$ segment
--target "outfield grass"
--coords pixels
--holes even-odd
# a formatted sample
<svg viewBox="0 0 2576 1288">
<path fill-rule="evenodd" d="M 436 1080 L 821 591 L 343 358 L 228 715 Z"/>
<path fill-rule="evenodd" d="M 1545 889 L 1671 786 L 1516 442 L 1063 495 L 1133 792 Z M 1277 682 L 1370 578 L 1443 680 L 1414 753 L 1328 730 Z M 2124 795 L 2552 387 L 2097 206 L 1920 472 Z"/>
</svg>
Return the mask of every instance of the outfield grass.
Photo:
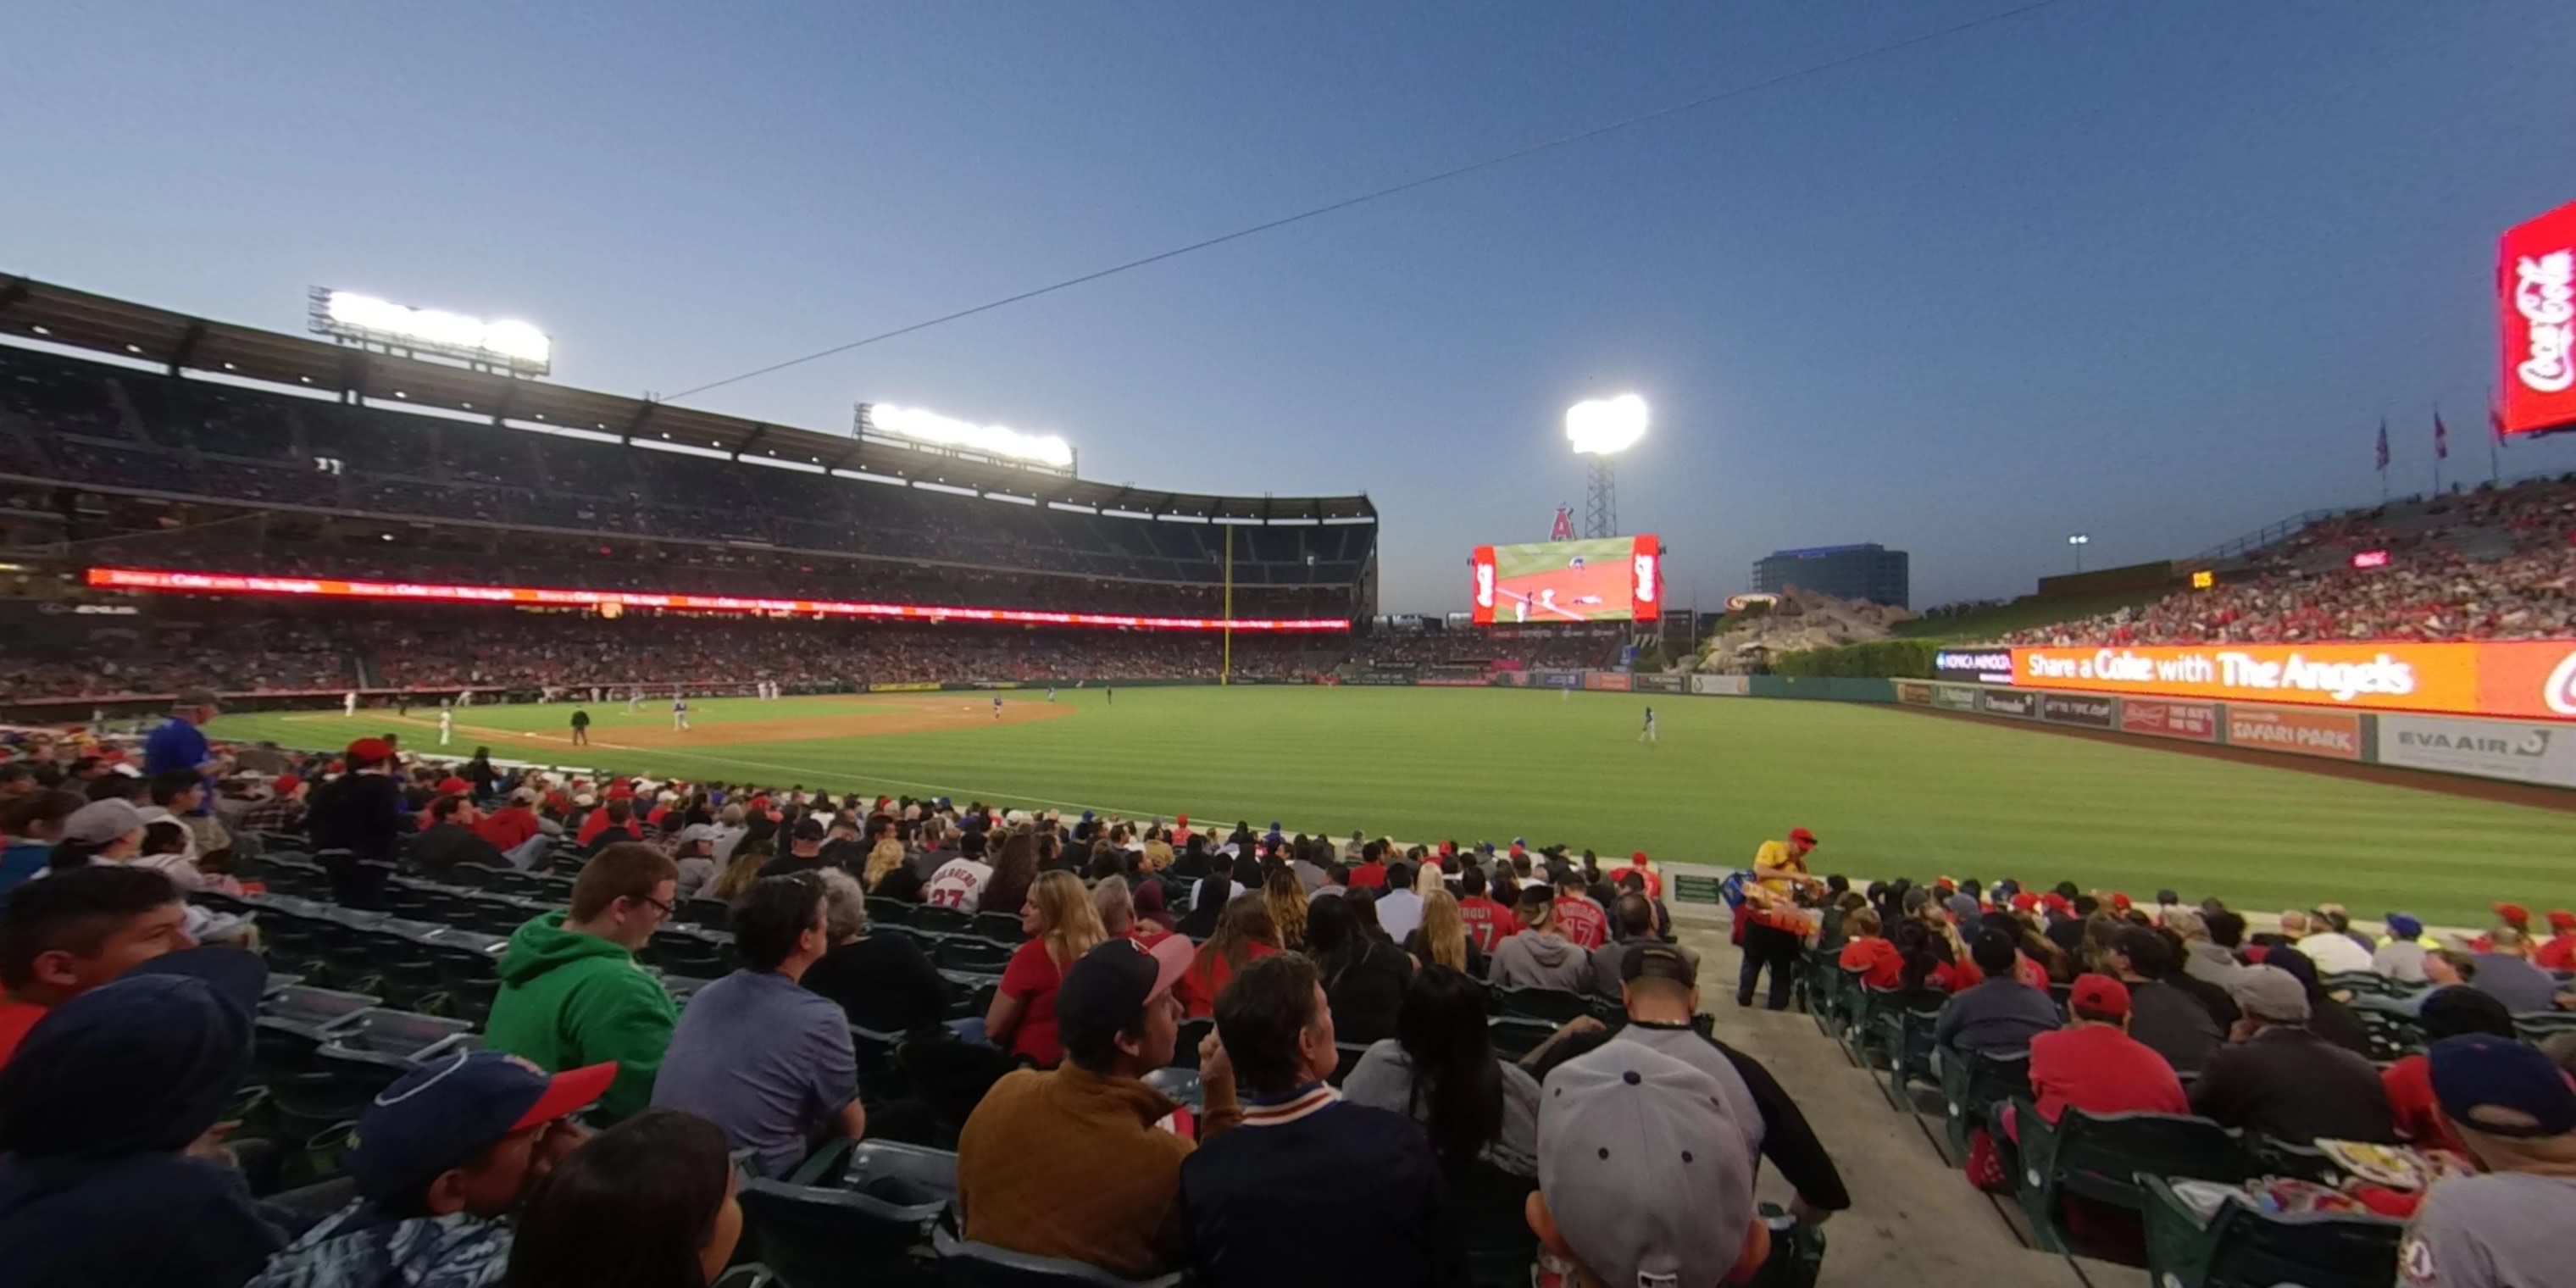
<svg viewBox="0 0 2576 1288">
<path fill-rule="evenodd" d="M 1819 872 L 2074 881 L 2146 897 L 2162 886 L 2256 910 L 2338 900 L 2365 918 L 2398 908 L 2448 924 L 2480 924 L 2497 898 L 2555 907 L 2576 893 L 2568 816 L 2552 811 L 1861 705 L 1783 700 L 1657 698 L 1661 742 L 1638 743 L 1643 695 L 1469 689 L 1199 687 L 1121 690 L 1113 707 L 1095 690 L 1064 692 L 1074 718 L 938 731 L 627 753 L 460 733 L 455 754 L 486 742 L 499 754 L 709 779 L 1155 814 L 1400 837 L 1565 843 L 1618 855 L 1640 847 L 1663 859 L 1740 867 L 1760 841 L 1802 824 L 1820 833 Z M 345 721 L 337 714 L 225 715 L 213 733 L 329 747 L 391 726 L 373 712 Z M 694 702 L 696 725 L 868 712 L 868 698 Z M 559 735 L 567 707 L 470 708 L 462 723 Z M 623 732 L 669 728 L 668 709 L 629 718 L 615 705 L 595 709 L 594 741 L 615 745 Z M 435 734 L 406 724 L 404 743 L 425 750 Z"/>
</svg>

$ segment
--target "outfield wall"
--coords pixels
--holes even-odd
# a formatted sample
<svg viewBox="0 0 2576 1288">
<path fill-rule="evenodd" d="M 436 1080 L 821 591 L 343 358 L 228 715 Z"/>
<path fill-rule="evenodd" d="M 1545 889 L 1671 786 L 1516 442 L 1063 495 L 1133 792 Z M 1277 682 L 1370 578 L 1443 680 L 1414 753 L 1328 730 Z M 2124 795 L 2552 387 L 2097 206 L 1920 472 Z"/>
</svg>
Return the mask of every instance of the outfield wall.
<svg viewBox="0 0 2576 1288">
<path fill-rule="evenodd" d="M 2576 790 L 2576 725 L 2538 721 L 2329 709 L 2231 701 L 2139 696 L 1939 680 L 1545 672 L 1496 672 L 1496 685 L 1545 688 L 1560 687 L 1891 704 L 2015 724 L 2045 726 L 2461 775 Z"/>
</svg>

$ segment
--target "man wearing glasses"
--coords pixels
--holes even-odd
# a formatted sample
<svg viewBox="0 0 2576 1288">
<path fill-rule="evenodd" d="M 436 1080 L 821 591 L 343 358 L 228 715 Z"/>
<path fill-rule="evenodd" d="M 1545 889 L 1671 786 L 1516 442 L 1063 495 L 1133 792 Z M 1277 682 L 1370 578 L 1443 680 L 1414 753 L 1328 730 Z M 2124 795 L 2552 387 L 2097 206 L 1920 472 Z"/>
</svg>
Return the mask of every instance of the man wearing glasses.
<svg viewBox="0 0 2576 1288">
<path fill-rule="evenodd" d="M 677 868 L 672 858 L 643 843 L 618 843 L 605 848 L 581 869 L 567 910 L 539 915 L 513 933 L 498 967 L 502 985 L 486 1025 L 485 1046 L 523 1057 L 549 1071 L 559 1072 L 613 1060 L 619 1069 L 599 1104 L 602 1118 L 620 1119 L 647 1107 L 677 1020 L 677 1008 L 659 983 L 636 964 L 633 955 L 673 913 Z"/>
</svg>

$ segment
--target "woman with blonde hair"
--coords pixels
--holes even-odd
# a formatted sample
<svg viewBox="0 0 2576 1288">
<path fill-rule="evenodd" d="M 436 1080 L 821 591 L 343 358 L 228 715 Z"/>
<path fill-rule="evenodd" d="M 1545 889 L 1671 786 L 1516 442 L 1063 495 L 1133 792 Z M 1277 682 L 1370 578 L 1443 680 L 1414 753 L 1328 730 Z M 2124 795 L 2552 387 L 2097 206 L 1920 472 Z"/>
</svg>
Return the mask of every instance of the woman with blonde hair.
<svg viewBox="0 0 2576 1288">
<path fill-rule="evenodd" d="M 1436 889 L 1423 895 L 1422 919 L 1416 930 L 1408 935 L 1403 947 L 1421 967 L 1438 965 L 1461 971 L 1473 977 L 1482 978 L 1486 971 L 1485 955 L 1467 932 L 1457 900 L 1444 889 Z"/>
<path fill-rule="evenodd" d="M 878 837 L 869 852 L 863 868 L 862 883 L 871 893 L 877 889 L 887 876 L 906 862 L 906 849 L 898 838 L 896 826 L 890 819 L 874 821 Z"/>
<path fill-rule="evenodd" d="M 1045 1068 L 1056 1065 L 1063 1058 L 1054 1007 L 1064 974 L 1074 961 L 1107 938 L 1089 892 L 1075 874 L 1059 871 L 1042 874 L 1028 887 L 1021 910 L 1023 932 L 1030 938 L 1011 956 L 984 1021 L 985 1040 Z"/>
<path fill-rule="evenodd" d="M 736 846 L 734 855 L 722 873 L 715 878 L 707 892 L 709 896 L 730 902 L 744 894 L 759 877 L 760 871 L 774 856 L 771 842 L 746 840 Z"/>
<path fill-rule="evenodd" d="M 1303 949 L 1307 907 L 1307 896 L 1295 873 L 1284 865 L 1272 869 L 1264 881 L 1262 899 L 1268 908 L 1276 935 L 1276 943 L 1282 950 L 1295 951 Z"/>
<path fill-rule="evenodd" d="M 1264 895 L 1247 891 L 1227 902 L 1215 933 L 1199 947 L 1195 960 L 1174 986 L 1173 993 L 1184 1003 L 1186 1018 L 1199 1018 L 1212 1015 L 1216 998 L 1239 969 L 1249 962 L 1279 951 L 1276 928 Z"/>
</svg>

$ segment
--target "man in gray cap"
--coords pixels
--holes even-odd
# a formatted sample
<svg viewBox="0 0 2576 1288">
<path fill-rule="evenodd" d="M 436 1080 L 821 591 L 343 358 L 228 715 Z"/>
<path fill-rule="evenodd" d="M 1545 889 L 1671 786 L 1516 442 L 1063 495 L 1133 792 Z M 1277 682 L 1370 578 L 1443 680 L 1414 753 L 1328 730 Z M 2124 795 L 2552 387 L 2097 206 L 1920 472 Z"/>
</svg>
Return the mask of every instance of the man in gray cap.
<svg viewBox="0 0 2576 1288">
<path fill-rule="evenodd" d="M 1526 1200 L 1525 1215 L 1540 1244 L 1541 1267 L 1585 1288 L 1628 1285 L 1703 1288 L 1739 1279 L 1764 1263 L 1770 1238 L 1755 1205 L 1751 1165 L 1725 1099 L 1707 1074 L 1636 1043 L 1612 1042 L 1555 1069 L 1543 1086 L 1537 1141 L 1539 1189 Z"/>
<path fill-rule="evenodd" d="M 2485 1174 L 2443 1181 L 2431 1189 L 2415 1214 L 2399 1254 L 2400 1281 L 2409 1288 L 2482 1288 L 2563 1282 L 2576 1255 L 2576 1085 L 2540 1050 L 2501 1035 L 2462 1034 L 2437 1041 L 2428 1052 L 2429 1079 L 2441 1109 Z"/>
<path fill-rule="evenodd" d="M 2241 972 L 2230 991 L 2241 1012 L 2229 1045 L 2214 1053 L 2190 1089 L 2192 1111 L 2226 1126 L 2245 1128 L 2302 1146 L 2323 1138 L 2392 1144 L 2397 1141 L 2392 1110 L 2376 1070 L 2367 1060 L 2309 1031 L 2310 1003 L 2301 980 L 2276 966 L 2253 966 Z"/>
</svg>

